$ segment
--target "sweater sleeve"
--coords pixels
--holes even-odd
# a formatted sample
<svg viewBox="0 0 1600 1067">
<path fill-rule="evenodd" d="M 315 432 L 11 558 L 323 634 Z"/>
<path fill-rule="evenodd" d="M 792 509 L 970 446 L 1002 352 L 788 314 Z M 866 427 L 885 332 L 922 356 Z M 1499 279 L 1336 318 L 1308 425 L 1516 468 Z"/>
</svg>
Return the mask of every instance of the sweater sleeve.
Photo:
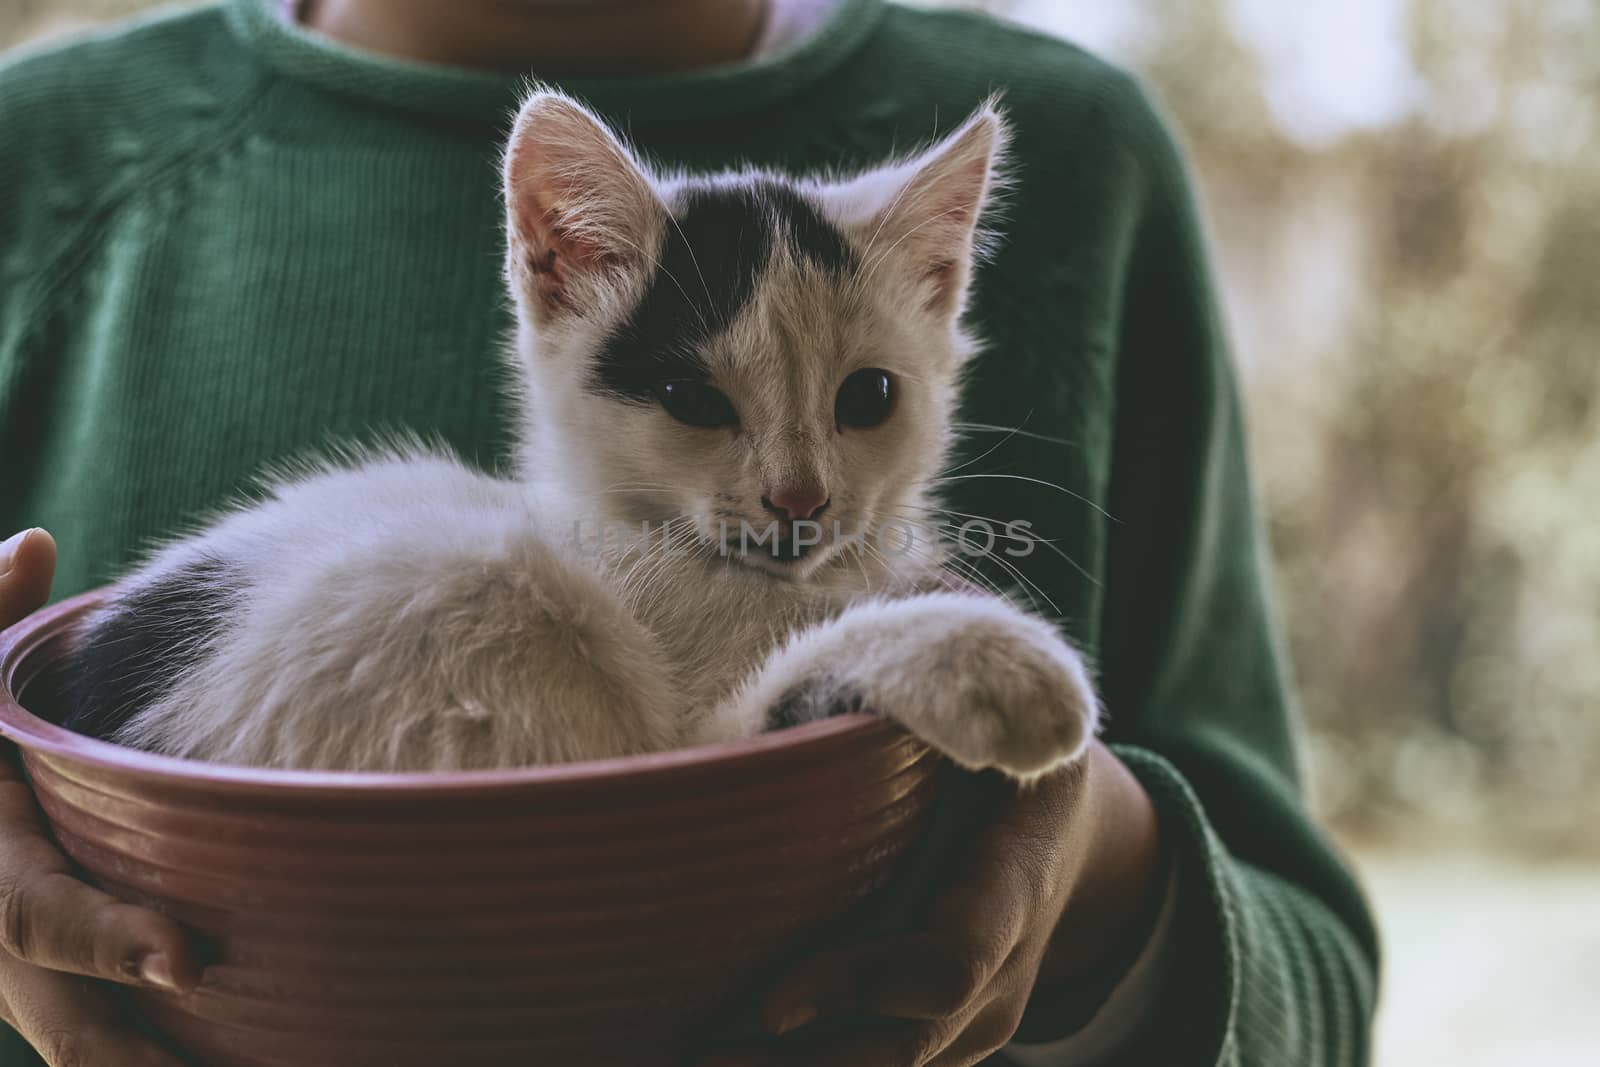
<svg viewBox="0 0 1600 1067">
<path fill-rule="evenodd" d="M 1376 932 L 1356 883 L 1307 811 L 1297 771 L 1293 713 L 1267 590 L 1239 396 L 1222 330 L 1203 238 L 1183 160 L 1164 124 L 1142 93 L 1130 85 L 1132 141 L 1145 181 L 1143 209 L 1128 249 L 1115 368 L 1116 409 L 1108 493 L 1100 652 L 1102 687 L 1111 722 L 1107 738 L 1151 794 L 1184 876 L 1176 919 L 1174 970 L 1139 1055 L 1128 1062 L 1237 1067 L 1346 1067 L 1367 1062 L 1378 958 Z"/>
<path fill-rule="evenodd" d="M 108 183 L 100 114 L 109 104 L 105 99 L 95 100 L 83 83 L 88 65 L 81 46 L 69 46 L 50 52 L 0 56 L 0 143 L 14 150 L 0 151 L 0 398 L 4 397 L 5 367 L 18 367 L 24 334 L 35 325 L 32 314 L 58 276 L 74 236 L 91 213 L 94 196 Z"/>
</svg>

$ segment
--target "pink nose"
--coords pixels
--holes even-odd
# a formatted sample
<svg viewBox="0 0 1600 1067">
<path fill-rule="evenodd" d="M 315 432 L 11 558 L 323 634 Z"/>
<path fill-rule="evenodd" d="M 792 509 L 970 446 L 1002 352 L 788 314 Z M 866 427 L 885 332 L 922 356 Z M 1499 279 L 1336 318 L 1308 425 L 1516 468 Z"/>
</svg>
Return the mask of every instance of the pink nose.
<svg viewBox="0 0 1600 1067">
<path fill-rule="evenodd" d="M 812 519 L 828 505 L 829 498 L 825 489 L 820 486 L 802 485 L 781 487 L 763 499 L 763 504 L 771 510 L 782 514 L 792 521 Z"/>
</svg>

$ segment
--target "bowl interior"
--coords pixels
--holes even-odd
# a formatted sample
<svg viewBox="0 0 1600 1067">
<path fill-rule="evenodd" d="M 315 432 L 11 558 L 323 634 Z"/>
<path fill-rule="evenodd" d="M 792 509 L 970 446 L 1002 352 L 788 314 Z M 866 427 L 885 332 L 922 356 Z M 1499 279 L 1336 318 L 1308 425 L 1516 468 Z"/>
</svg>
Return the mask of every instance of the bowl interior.
<svg viewBox="0 0 1600 1067">
<path fill-rule="evenodd" d="M 645 755 L 524 768 L 430 772 L 360 772 L 291 770 L 247 767 L 175 758 L 138 751 L 75 733 L 61 726 L 62 662 L 76 628 L 107 594 L 102 588 L 71 598 L 34 614 L 0 634 L 0 734 L 30 754 L 47 754 L 120 776 L 225 787 L 231 791 L 266 789 L 280 794 L 358 791 L 451 793 L 525 787 L 536 782 L 551 788 L 625 776 L 629 781 L 645 781 L 659 776 L 756 773 L 764 765 L 819 757 L 904 734 L 897 725 L 872 715 L 852 714 L 745 739 Z"/>
</svg>

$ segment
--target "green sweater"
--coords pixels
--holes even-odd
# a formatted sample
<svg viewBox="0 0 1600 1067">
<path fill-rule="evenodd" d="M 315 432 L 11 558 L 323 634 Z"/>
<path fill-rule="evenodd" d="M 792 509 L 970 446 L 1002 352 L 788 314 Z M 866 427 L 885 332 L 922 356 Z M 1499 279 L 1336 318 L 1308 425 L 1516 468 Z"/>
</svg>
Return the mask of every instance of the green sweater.
<svg viewBox="0 0 1600 1067">
<path fill-rule="evenodd" d="M 846 0 L 819 35 L 790 52 L 752 64 L 654 79 L 563 83 L 622 126 L 656 159 L 696 168 L 747 160 L 789 168 L 861 166 L 951 126 L 999 85 L 1017 130 L 1003 246 L 979 276 L 974 319 L 990 342 L 972 382 L 964 418 L 1060 439 L 976 432 L 963 473 L 1018 474 L 1059 484 L 986 477 L 960 481 L 955 508 L 1004 520 L 1024 518 L 1057 546 L 1019 562 L 1099 668 L 1112 743 L 1153 795 L 1182 872 L 1173 981 L 1137 1063 L 1309 1067 L 1364 1063 L 1375 994 L 1376 937 L 1360 892 L 1303 807 L 1284 675 L 1265 592 L 1239 406 L 1185 169 L 1165 126 L 1133 79 L 1064 42 L 968 14 L 915 12 L 873 0 Z M 282 23 L 263 0 L 163 17 L 0 67 L 0 529 L 43 524 L 61 541 L 58 597 L 107 581 L 146 545 L 230 498 L 265 464 L 396 427 L 437 436 L 486 467 L 505 462 L 511 426 L 495 360 L 508 321 L 501 294 L 497 151 L 516 101 L 520 80 L 388 61 L 347 51 Z M 19 1047 L 0 1063 L 37 1063 Z"/>
</svg>

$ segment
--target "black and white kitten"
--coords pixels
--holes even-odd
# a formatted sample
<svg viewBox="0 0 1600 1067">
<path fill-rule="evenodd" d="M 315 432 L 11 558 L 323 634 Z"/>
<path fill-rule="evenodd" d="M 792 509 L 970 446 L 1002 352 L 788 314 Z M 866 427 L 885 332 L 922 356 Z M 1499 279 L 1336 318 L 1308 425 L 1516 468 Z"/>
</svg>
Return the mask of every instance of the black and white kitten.
<svg viewBox="0 0 1600 1067">
<path fill-rule="evenodd" d="M 929 529 L 930 487 L 947 459 L 962 368 L 977 346 L 960 321 L 1007 125 L 991 103 L 931 150 L 842 181 L 752 171 L 697 178 L 652 172 L 595 117 L 567 96 L 538 90 L 523 104 L 504 160 L 509 288 L 517 311 L 523 438 L 516 478 L 490 477 L 436 451 L 409 448 L 279 481 L 268 497 L 163 550 L 123 582 L 83 635 L 68 725 L 140 748 L 184 757 L 274 767 L 389 770 L 509 767 L 639 753 L 743 736 L 857 706 L 889 715 L 961 764 L 1030 779 L 1078 756 L 1096 727 L 1097 705 L 1083 661 L 1049 624 L 996 597 L 950 591 Z"/>
</svg>

